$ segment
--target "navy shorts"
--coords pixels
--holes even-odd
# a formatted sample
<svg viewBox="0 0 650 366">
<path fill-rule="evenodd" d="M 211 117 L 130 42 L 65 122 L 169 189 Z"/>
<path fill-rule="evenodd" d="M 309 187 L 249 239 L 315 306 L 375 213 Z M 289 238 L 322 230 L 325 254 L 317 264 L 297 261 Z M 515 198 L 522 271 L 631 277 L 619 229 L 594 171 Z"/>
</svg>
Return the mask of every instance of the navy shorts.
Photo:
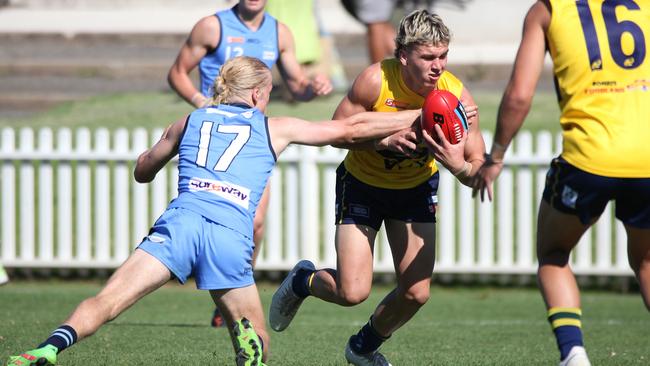
<svg viewBox="0 0 650 366">
<path fill-rule="evenodd" d="M 562 212 L 578 216 L 583 224 L 587 225 L 600 216 L 610 200 L 615 200 L 615 214 L 617 218 L 627 225 L 637 228 L 650 228 L 650 178 L 613 178 L 592 174 L 579 169 L 569 163 L 560 157 L 551 161 L 551 166 L 547 174 L 543 199 L 556 209 Z"/>
<path fill-rule="evenodd" d="M 378 231 L 384 219 L 393 219 L 410 222 L 435 223 L 439 174 L 437 171 L 429 180 L 413 188 L 405 189 L 387 189 L 375 187 L 364 183 L 355 178 L 345 168 L 342 163 L 337 170 L 336 193 L 336 224 L 355 224 L 368 226 Z"/>
<path fill-rule="evenodd" d="M 149 234 L 138 247 L 155 257 L 166 266 L 181 283 L 185 283 L 189 276 L 195 276 L 197 289 L 207 290 L 241 288 L 254 284 L 252 261 L 254 245 L 251 239 L 244 235 L 227 227 L 211 221 L 199 214 L 185 208 L 169 208 L 160 217 L 151 229 Z"/>
</svg>

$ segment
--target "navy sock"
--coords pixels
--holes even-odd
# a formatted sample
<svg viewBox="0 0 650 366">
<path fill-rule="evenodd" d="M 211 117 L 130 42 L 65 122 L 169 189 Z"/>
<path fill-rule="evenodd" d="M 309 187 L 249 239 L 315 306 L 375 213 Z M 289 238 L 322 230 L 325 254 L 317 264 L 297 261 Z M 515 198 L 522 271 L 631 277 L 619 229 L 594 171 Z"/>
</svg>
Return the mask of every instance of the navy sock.
<svg viewBox="0 0 650 366">
<path fill-rule="evenodd" d="M 558 347 L 560 351 L 560 359 L 563 360 L 567 357 L 572 347 L 577 346 L 583 346 L 582 335 L 581 328 L 574 326 L 562 326 L 555 329 L 554 330 Z"/>
<path fill-rule="evenodd" d="M 305 298 L 311 294 L 309 288 L 309 281 L 310 277 L 315 271 L 310 270 L 302 268 L 295 272 L 296 273 L 292 281 L 292 287 L 294 292 L 301 298 Z"/>
<path fill-rule="evenodd" d="M 558 348 L 560 352 L 560 359 L 563 360 L 567 357 L 571 349 L 575 346 L 583 346 L 583 340 L 581 328 L 581 310 L 578 308 L 567 308 L 553 307 L 548 310 L 548 319 L 551 325 L 556 338 Z"/>
<path fill-rule="evenodd" d="M 355 353 L 362 354 L 366 354 L 374 351 L 378 349 L 384 341 L 385 341 L 390 337 L 384 337 L 378 334 L 378 332 L 373 328 L 372 323 L 372 317 L 362 328 L 358 333 L 350 338 L 350 346 Z"/>
<path fill-rule="evenodd" d="M 77 334 L 75 330 L 71 327 L 67 325 L 63 325 L 53 331 L 47 340 L 38 346 L 38 349 L 47 345 L 51 345 L 57 348 L 57 353 L 59 353 L 65 349 L 73 345 L 77 340 Z"/>
</svg>

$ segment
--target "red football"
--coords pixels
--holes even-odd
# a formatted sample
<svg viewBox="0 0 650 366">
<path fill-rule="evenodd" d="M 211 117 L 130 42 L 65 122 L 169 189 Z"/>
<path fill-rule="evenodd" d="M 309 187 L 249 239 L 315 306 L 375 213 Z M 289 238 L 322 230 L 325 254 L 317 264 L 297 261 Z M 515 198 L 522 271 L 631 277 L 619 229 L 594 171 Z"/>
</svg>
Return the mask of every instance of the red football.
<svg viewBox="0 0 650 366">
<path fill-rule="evenodd" d="M 467 118 L 464 108 L 456 96 L 450 92 L 445 90 L 433 90 L 427 96 L 423 104 L 421 118 L 421 127 L 429 133 L 433 138 L 437 140 L 437 136 L 433 125 L 438 124 L 441 128 L 447 140 L 452 144 L 457 144 L 466 133 L 468 129 Z"/>
</svg>

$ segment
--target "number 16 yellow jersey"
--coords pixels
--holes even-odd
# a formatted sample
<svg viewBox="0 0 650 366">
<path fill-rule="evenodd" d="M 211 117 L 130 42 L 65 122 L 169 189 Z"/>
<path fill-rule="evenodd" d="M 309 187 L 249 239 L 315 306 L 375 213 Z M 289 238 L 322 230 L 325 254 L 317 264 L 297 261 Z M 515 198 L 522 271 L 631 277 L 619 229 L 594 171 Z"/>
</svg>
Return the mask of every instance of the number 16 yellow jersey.
<svg viewBox="0 0 650 366">
<path fill-rule="evenodd" d="M 650 165 L 647 161 L 650 157 L 650 53 L 650 0 L 551 0 L 552 14 L 547 36 L 548 47 L 552 57 L 561 112 L 561 123 L 563 134 L 563 157 L 570 163 L 581 169 L 594 174 L 611 177 L 633 178 L 650 177 Z"/>
</svg>

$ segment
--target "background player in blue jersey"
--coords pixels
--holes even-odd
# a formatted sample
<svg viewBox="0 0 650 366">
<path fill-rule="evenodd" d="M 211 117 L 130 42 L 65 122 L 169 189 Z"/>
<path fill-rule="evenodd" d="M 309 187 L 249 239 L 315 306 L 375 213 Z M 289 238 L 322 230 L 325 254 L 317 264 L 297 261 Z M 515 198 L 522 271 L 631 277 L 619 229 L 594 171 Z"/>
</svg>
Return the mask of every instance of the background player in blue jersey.
<svg viewBox="0 0 650 366">
<path fill-rule="evenodd" d="M 227 61 L 215 83 L 216 95 L 209 107 L 199 109 L 169 126 L 155 145 L 140 155 L 133 174 L 138 182 L 150 182 L 173 156 L 179 155 L 179 195 L 154 224 L 148 235 L 129 258 L 119 267 L 99 294 L 83 301 L 60 327 L 55 330 L 38 348 L 10 358 L 7 365 L 54 365 L 59 352 L 98 330 L 104 323 L 115 318 L 137 301 L 174 278 L 183 284 L 191 274 L 195 276 L 197 288 L 210 291 L 213 301 L 222 309 L 235 349 L 237 365 L 261 365 L 269 345 L 261 303 L 252 273 L 253 231 L 253 217 L 278 155 L 291 143 L 314 145 L 353 143 L 389 135 L 418 124 L 419 110 L 391 113 L 364 113 L 336 121 L 312 122 L 290 117 L 267 118 L 264 114 L 272 87 L 270 70 L 257 58 L 237 57 Z"/>
<path fill-rule="evenodd" d="M 312 100 L 315 96 L 329 94 L 332 90 L 331 82 L 325 75 L 316 74 L 312 80 L 308 79 L 303 69 L 296 59 L 293 36 L 289 28 L 265 12 L 266 0 L 241 0 L 233 7 L 203 18 L 196 23 L 171 68 L 168 75 L 169 84 L 183 99 L 198 108 L 204 106 L 213 92 L 211 88 L 221 66 L 229 58 L 244 55 L 261 59 L 270 69 L 277 62 L 278 69 L 292 95 L 296 100 L 305 101 Z M 255 221 L 254 241 L 256 245 L 253 258 L 255 262 L 263 236 L 264 217 L 268 206 L 269 195 L 268 188 L 262 198 Z M 194 86 L 189 74 L 198 65 L 200 73 L 200 91 Z M 217 310 L 212 320 L 213 326 L 218 326 L 221 321 Z"/>
<path fill-rule="evenodd" d="M 210 89 L 221 65 L 229 58 L 244 55 L 261 59 L 270 69 L 277 61 L 277 66 L 293 97 L 301 101 L 308 101 L 316 96 L 329 94 L 332 90 L 332 85 L 325 75 L 316 75 L 312 80 L 306 76 L 296 58 L 293 36 L 287 26 L 281 23 L 264 11 L 266 0 L 241 0 L 234 7 L 203 18 L 196 23 L 171 68 L 168 75 L 169 84 L 182 98 L 196 107 L 202 107 L 211 95 Z M 199 65 L 201 88 L 197 90 L 189 76 L 190 72 Z"/>
<path fill-rule="evenodd" d="M 615 200 L 615 216 L 623 222 L 627 235 L 627 251 L 628 261 L 637 278 L 646 308 L 650 311 L 650 165 L 641 156 L 650 156 L 650 95 L 648 91 L 650 67 L 647 50 L 650 46 L 650 1 L 587 1 L 539 0 L 531 7 L 524 21 L 523 34 L 511 76 L 499 108 L 496 130 L 489 158 L 478 172 L 474 187 L 491 199 L 493 183 L 503 168 L 503 159 L 508 146 L 523 123 L 530 108 L 547 50 L 551 54 L 560 107 L 563 138 L 561 155 L 552 161 L 538 214 L 537 229 L 538 284 L 547 308 L 547 316 L 553 330 L 560 353 L 560 366 L 590 366 L 583 342 L 581 305 L 579 287 L 570 266 L 570 254 L 582 236 L 597 220 L 610 200 Z"/>
</svg>

